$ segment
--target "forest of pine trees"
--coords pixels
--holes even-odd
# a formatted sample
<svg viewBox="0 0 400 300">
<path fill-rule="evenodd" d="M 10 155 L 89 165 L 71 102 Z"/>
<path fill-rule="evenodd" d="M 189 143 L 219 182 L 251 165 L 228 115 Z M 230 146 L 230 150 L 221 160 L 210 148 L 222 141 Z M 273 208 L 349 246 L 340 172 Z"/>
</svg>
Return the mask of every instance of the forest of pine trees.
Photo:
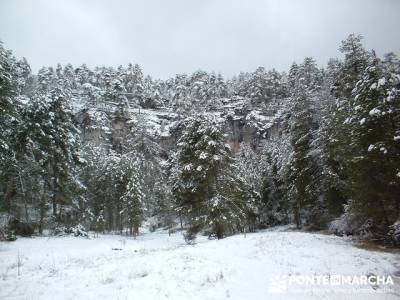
<svg viewBox="0 0 400 300">
<path fill-rule="evenodd" d="M 268 71 L 261 67 L 250 73 L 241 73 L 227 80 L 219 74 L 197 71 L 190 75 L 180 74 L 171 79 L 161 80 L 144 75 L 139 65 L 120 66 L 116 68 L 63 65 L 42 68 L 34 75 L 27 61 L 16 58 L 0 43 L 0 239 L 15 239 L 14 234 L 23 235 L 90 230 L 101 232 L 120 232 L 136 236 L 143 222 L 150 222 L 154 228 L 162 227 L 171 230 L 186 229 L 185 239 L 191 243 L 199 233 L 220 239 L 231 234 L 291 223 L 304 230 L 329 230 L 337 234 L 350 234 L 387 243 L 400 245 L 400 61 L 393 52 L 378 58 L 375 52 L 364 48 L 361 36 L 352 34 L 339 46 L 342 59 L 331 59 L 325 68 L 320 68 L 311 56 L 292 64 L 288 72 Z M 252 119 L 256 113 L 279 115 L 279 131 L 273 132 L 266 128 L 254 135 L 253 139 L 230 143 L 233 130 L 226 123 L 235 116 L 220 113 L 223 109 L 231 106 L 245 116 L 245 120 L 262 127 L 261 121 Z M 141 113 L 144 109 L 161 113 L 171 120 L 168 147 L 162 142 L 167 139 L 152 129 Z M 93 137 L 93 129 L 101 133 Z"/>
</svg>

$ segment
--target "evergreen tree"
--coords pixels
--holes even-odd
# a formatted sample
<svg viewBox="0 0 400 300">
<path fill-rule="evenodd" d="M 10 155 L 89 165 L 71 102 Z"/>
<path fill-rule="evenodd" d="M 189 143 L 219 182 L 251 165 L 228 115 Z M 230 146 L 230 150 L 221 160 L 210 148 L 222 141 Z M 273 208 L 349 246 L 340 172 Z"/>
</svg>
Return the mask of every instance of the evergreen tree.
<svg viewBox="0 0 400 300">
<path fill-rule="evenodd" d="M 261 181 L 262 185 L 261 190 L 261 201 L 259 225 L 263 228 L 278 225 L 287 224 L 289 221 L 289 215 L 290 211 L 288 203 L 290 199 L 285 197 L 285 178 L 282 176 L 284 171 L 280 169 L 284 166 L 281 166 L 281 161 L 275 156 L 277 155 L 275 146 L 279 146 L 271 143 L 267 145 L 267 153 L 264 154 L 263 160 L 266 164 Z"/>
<path fill-rule="evenodd" d="M 186 218 L 189 225 L 186 237 L 187 241 L 193 240 L 199 231 L 207 228 L 220 239 L 227 233 L 235 231 L 236 227 L 242 225 L 245 220 L 246 212 L 246 204 L 241 197 L 241 193 L 238 189 L 237 182 L 234 172 L 232 159 L 229 146 L 225 142 L 217 121 L 209 119 L 205 116 L 196 118 L 189 118 L 184 121 L 185 125 L 184 131 L 178 142 L 178 149 L 172 161 L 172 192 L 175 198 L 177 213 Z"/>
<path fill-rule="evenodd" d="M 123 210 L 120 212 L 125 215 L 127 223 L 129 227 L 129 232 L 136 237 L 139 233 L 139 228 L 143 219 L 144 208 L 143 201 L 144 196 L 142 192 L 141 184 L 140 179 L 138 175 L 138 170 L 133 164 L 130 169 L 130 177 L 124 194 L 122 195 L 121 200 L 123 204 Z"/>
<path fill-rule="evenodd" d="M 375 58 L 366 69 L 361 79 L 357 84 L 353 92 L 354 97 L 351 116 L 348 123 L 351 140 L 350 148 L 352 154 L 348 171 L 352 202 L 352 209 L 355 217 L 363 223 L 368 222 L 369 229 L 377 238 L 385 238 L 390 226 L 399 218 L 399 208 L 398 196 L 400 192 L 400 107 L 400 75 L 390 63 L 386 63 L 375 57 Z"/>
<path fill-rule="evenodd" d="M 0 42 L 0 130 L 2 134 L 0 136 L 0 162 L 3 164 L 9 163 L 13 156 L 12 151 L 12 129 L 18 122 L 18 117 L 17 104 L 15 98 L 17 92 L 15 82 L 13 82 L 14 73 L 13 62 L 10 52 L 4 49 L 2 44 Z"/>
<path fill-rule="evenodd" d="M 351 34 L 346 40 L 342 41 L 340 50 L 344 55 L 344 62 L 332 61 L 328 64 L 327 81 L 330 85 L 331 93 L 335 100 L 329 109 L 329 116 L 325 123 L 323 131 L 324 147 L 324 167 L 326 171 L 324 177 L 324 194 L 325 202 L 331 215 L 335 217 L 343 213 L 343 206 L 350 197 L 350 188 L 348 184 L 347 170 L 351 159 L 352 154 L 350 129 L 347 124 L 350 120 L 353 103 L 352 91 L 357 83 L 361 78 L 370 58 L 370 54 L 365 50 L 361 42 L 363 36 Z"/>
<path fill-rule="evenodd" d="M 252 73 L 246 89 L 247 95 L 250 98 L 253 105 L 261 104 L 265 102 L 266 102 L 269 97 L 267 87 L 267 74 L 264 68 L 263 67 L 259 67 L 256 71 Z"/>
<path fill-rule="evenodd" d="M 244 194 L 243 197 L 245 198 L 248 205 L 248 217 L 247 215 L 249 230 L 255 230 L 258 225 L 262 223 L 261 219 L 263 218 L 264 208 L 261 201 L 262 183 L 263 171 L 265 167 L 261 159 L 261 155 L 255 152 L 249 144 L 243 142 L 241 146 L 240 150 L 237 154 L 235 163 L 238 177 L 241 179 L 241 188 Z"/>
<path fill-rule="evenodd" d="M 299 228 L 305 225 L 311 225 L 313 217 L 312 211 L 319 203 L 316 193 L 316 178 L 318 178 L 318 167 L 314 158 L 311 154 L 313 149 L 312 147 L 313 133 L 313 105 L 315 94 L 320 88 L 321 80 L 320 72 L 311 58 L 306 58 L 303 64 L 296 68 L 291 69 L 297 73 L 288 75 L 296 80 L 290 90 L 293 106 L 291 107 L 292 117 L 290 128 L 291 141 L 293 152 L 290 170 L 288 191 L 291 197 L 295 224 Z"/>
<path fill-rule="evenodd" d="M 176 75 L 176 76 L 174 80 L 174 91 L 171 102 L 172 103 L 172 107 L 177 113 L 182 114 L 186 114 L 186 113 L 190 108 L 190 100 L 189 96 L 190 92 L 188 87 L 189 83 L 188 82 L 189 80 L 186 75 Z"/>
<path fill-rule="evenodd" d="M 128 142 L 130 151 L 136 156 L 138 161 L 137 163 L 140 174 L 140 178 L 142 182 L 142 187 L 144 202 L 146 207 L 146 211 L 152 216 L 155 215 L 158 208 L 158 203 L 159 198 L 155 195 L 161 191 L 157 191 L 159 182 L 163 180 L 163 173 L 161 169 L 161 156 L 163 152 L 159 144 L 155 141 L 155 137 L 152 134 L 152 128 L 148 125 L 146 119 L 140 114 L 136 116 L 136 121 L 134 125 Z"/>
<path fill-rule="evenodd" d="M 0 210 L 6 210 L 9 214 L 13 212 L 13 203 L 12 199 L 17 195 L 18 191 L 17 187 L 18 177 L 18 148 L 20 144 L 16 135 L 16 130 L 18 130 L 21 121 L 20 114 L 20 104 L 17 99 L 18 93 L 18 85 L 15 80 L 16 76 L 15 60 L 10 51 L 4 49 L 0 41 Z"/>
<path fill-rule="evenodd" d="M 60 89 L 56 89 L 51 92 L 42 95 L 38 95 L 31 99 L 30 103 L 25 115 L 26 129 L 27 135 L 34 144 L 34 154 L 36 159 L 45 171 L 44 172 L 48 188 L 52 193 L 52 202 L 53 216 L 60 217 L 61 204 L 71 204 L 76 196 L 75 192 L 80 185 L 79 181 L 76 176 L 76 166 L 80 163 L 79 154 L 79 131 L 75 126 L 73 120 L 72 113 L 69 107 L 66 96 Z"/>
</svg>

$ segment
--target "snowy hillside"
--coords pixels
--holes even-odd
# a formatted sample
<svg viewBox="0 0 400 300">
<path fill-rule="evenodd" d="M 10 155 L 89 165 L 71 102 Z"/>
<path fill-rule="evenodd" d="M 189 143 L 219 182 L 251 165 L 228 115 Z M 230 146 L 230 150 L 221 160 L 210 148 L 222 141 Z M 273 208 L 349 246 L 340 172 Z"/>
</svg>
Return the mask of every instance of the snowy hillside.
<svg viewBox="0 0 400 300">
<path fill-rule="evenodd" d="M 186 245 L 179 232 L 170 236 L 165 231 L 141 235 L 135 240 L 130 237 L 107 235 L 101 235 L 97 238 L 50 237 L 22 238 L 13 243 L 0 243 L 0 299 L 172 299 L 176 300 L 197 299 L 344 299 L 399 299 L 400 294 L 398 273 L 400 254 L 369 251 L 357 248 L 346 239 L 333 236 L 300 232 L 280 231 L 270 231 L 230 237 L 219 241 L 199 237 L 197 245 Z M 290 275 L 295 277 L 317 275 L 325 276 L 334 274 L 355 276 L 369 275 L 393 275 L 394 285 L 381 286 L 359 285 L 324 285 L 300 286 L 289 282 Z"/>
</svg>

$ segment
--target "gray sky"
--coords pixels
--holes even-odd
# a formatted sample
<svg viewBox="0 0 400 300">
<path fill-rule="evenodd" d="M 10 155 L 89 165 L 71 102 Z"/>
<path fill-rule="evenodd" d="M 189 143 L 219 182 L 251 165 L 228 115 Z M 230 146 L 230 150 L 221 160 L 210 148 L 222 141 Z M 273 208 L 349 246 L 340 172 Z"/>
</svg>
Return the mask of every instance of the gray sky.
<svg viewBox="0 0 400 300">
<path fill-rule="evenodd" d="M 380 55 L 389 51 L 400 53 L 400 0 L 213 0 L 108 0 L 0 0 L 0 40 L 19 57 L 26 57 L 35 71 L 42 66 L 71 63 L 75 66 L 85 63 L 89 66 L 101 65 L 114 66 L 131 62 L 140 64 L 146 73 L 156 77 L 166 78 L 182 72 L 190 73 L 198 69 L 219 72 L 228 77 L 242 71 L 252 71 L 259 66 L 286 71 L 293 61 L 300 61 L 306 56 L 313 56 L 321 66 L 331 57 L 337 57 L 340 41 L 352 32 L 364 34 L 366 48 L 376 50 Z"/>
</svg>

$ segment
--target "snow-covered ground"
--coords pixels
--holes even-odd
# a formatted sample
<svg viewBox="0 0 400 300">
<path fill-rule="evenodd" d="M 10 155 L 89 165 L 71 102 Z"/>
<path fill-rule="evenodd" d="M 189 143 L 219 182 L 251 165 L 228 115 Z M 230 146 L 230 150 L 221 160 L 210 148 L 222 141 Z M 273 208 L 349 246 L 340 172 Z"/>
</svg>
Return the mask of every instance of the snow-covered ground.
<svg viewBox="0 0 400 300">
<path fill-rule="evenodd" d="M 113 235 L 102 235 L 97 238 L 51 237 L 21 238 L 11 243 L 0 243 L 0 299 L 172 299 L 176 300 L 215 299 L 365 299 L 400 299 L 399 278 L 395 277 L 400 267 L 400 254 L 364 250 L 353 246 L 350 241 L 335 236 L 288 231 L 266 231 L 264 232 L 234 236 L 220 240 L 208 240 L 201 236 L 195 245 L 186 245 L 180 232 L 169 236 L 167 232 L 146 233 L 136 239 Z M 289 279 L 303 276 L 372 275 L 392 275 L 395 284 L 386 286 L 354 285 L 302 285 Z"/>
</svg>

